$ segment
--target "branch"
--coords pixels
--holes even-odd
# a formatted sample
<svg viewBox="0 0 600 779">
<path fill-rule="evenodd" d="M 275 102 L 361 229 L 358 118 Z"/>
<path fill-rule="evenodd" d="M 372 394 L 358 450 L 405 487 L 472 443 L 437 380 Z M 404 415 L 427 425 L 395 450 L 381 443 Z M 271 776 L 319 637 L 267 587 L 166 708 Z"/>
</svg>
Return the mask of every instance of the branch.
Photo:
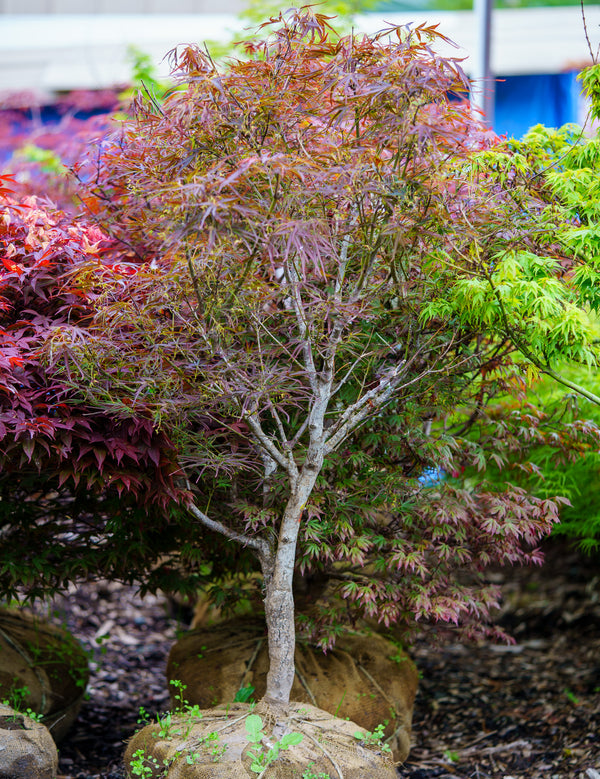
<svg viewBox="0 0 600 779">
<path fill-rule="evenodd" d="M 302 347 L 304 358 L 304 366 L 307 372 L 311 390 L 318 395 L 317 371 L 314 362 L 310 339 L 308 336 L 308 326 L 304 314 L 301 297 L 297 286 L 299 279 L 296 269 L 289 260 L 284 269 L 285 276 L 290 289 L 292 303 L 296 317 L 302 343 Z"/>
<path fill-rule="evenodd" d="M 307 415 L 301 425 L 298 429 L 294 437 L 290 443 L 290 449 L 293 450 L 296 446 L 298 442 L 306 430 L 308 426 L 309 420 L 309 416 Z"/>
<path fill-rule="evenodd" d="M 298 476 L 295 463 L 283 455 L 270 438 L 266 435 L 261 426 L 256 412 L 252 413 L 246 413 L 243 417 L 247 422 L 259 443 L 270 456 L 277 463 L 289 474 L 293 481 Z"/>
<path fill-rule="evenodd" d="M 408 360 L 403 360 L 392 370 L 382 377 L 377 385 L 344 411 L 337 423 L 328 429 L 328 437 L 326 441 L 325 456 L 331 452 L 347 437 L 349 433 L 365 420 L 373 412 L 382 408 L 391 398 L 393 394 L 397 389 L 401 375 L 406 372 L 410 365 L 416 359 L 416 353 Z M 428 367 L 402 386 L 405 388 L 420 381 L 425 375 L 430 375 L 441 372 L 447 373 L 449 369 L 446 364 L 441 368 Z M 436 363 L 440 362 L 446 355 L 455 342 L 451 339 L 445 349 L 437 356 Z M 455 367 L 463 362 L 467 362 L 471 357 L 467 356 L 462 360 L 457 362 Z"/>
<path fill-rule="evenodd" d="M 568 388 L 573 390 L 584 397 L 597 405 L 600 405 L 600 397 L 589 391 L 583 387 L 563 377 L 552 369 L 548 367 L 537 366 L 541 371 L 549 376 L 559 383 Z M 529 359 L 531 359 L 527 354 Z"/>
<path fill-rule="evenodd" d="M 271 554 L 267 544 L 264 540 L 243 535 L 228 528 L 220 522 L 209 517 L 193 503 L 188 506 L 189 511 L 205 526 L 211 530 L 219 533 L 230 539 L 238 542 L 245 546 L 251 547 L 257 551 L 258 555 L 261 560 L 268 560 Z"/>
<path fill-rule="evenodd" d="M 600 406 L 600 397 L 581 386 L 563 377 L 541 361 L 535 357 L 528 347 L 524 345 L 516 334 L 516 331 L 510 325 L 503 301 L 490 275 L 487 275 L 488 282 L 499 304 L 507 336 L 515 345 L 520 352 L 534 365 L 542 372 L 546 374 L 562 385 L 573 390 L 590 401 Z"/>
<path fill-rule="evenodd" d="M 325 451 L 325 456 L 334 450 L 349 433 L 354 428 L 370 414 L 373 407 L 380 408 L 392 394 L 396 388 L 397 381 L 402 373 L 406 370 L 406 362 L 404 360 L 379 381 L 378 385 L 365 394 L 357 401 L 346 409 L 337 422 L 327 432 Z"/>
</svg>

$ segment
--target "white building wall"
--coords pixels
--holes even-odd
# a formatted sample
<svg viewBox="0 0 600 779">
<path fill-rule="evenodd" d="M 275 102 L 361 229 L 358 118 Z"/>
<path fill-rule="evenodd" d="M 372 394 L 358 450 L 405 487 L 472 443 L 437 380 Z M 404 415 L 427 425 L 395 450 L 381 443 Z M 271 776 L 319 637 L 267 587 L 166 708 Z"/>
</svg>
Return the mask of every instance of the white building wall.
<svg viewBox="0 0 600 779">
<path fill-rule="evenodd" d="M 169 68 L 162 58 L 177 44 L 202 43 L 206 41 L 239 39 L 243 25 L 227 6 L 241 0 L 219 0 L 219 13 L 204 12 L 209 0 L 0 0 L 0 7 L 11 8 L 18 2 L 21 13 L 0 13 L 0 93 L 12 90 L 36 90 L 50 93 L 61 90 L 102 88 L 126 83 L 132 71 L 127 49 L 131 44 L 150 55 L 164 77 Z M 495 10 L 493 16 L 492 55 L 492 73 L 504 75 L 555 73 L 580 67 L 591 61 L 580 10 L 576 7 L 540 8 Z M 357 31 L 376 32 L 389 24 L 439 24 L 439 31 L 458 44 L 458 48 L 445 44 L 435 44 L 440 54 L 464 59 L 463 65 L 468 72 L 470 68 L 469 57 L 476 49 L 477 25 L 472 11 L 388 14 L 367 14 L 357 18 Z M 587 28 L 594 52 L 600 43 L 600 5 L 586 7 Z M 88 13 L 67 14 L 51 11 L 32 13 L 35 6 L 48 8 L 87 7 Z M 151 9 L 143 13 L 124 13 L 124 8 L 134 5 Z M 193 3 L 195 12 L 173 12 L 177 8 L 184 8 L 186 3 Z M 169 15 L 158 12 L 167 2 L 170 8 Z"/>
<path fill-rule="evenodd" d="M 0 0 L 0 14 L 36 15 L 41 14 L 184 14 L 207 13 L 237 13 L 243 8 L 243 0 L 219 0 L 218 4 L 213 0 Z"/>
</svg>

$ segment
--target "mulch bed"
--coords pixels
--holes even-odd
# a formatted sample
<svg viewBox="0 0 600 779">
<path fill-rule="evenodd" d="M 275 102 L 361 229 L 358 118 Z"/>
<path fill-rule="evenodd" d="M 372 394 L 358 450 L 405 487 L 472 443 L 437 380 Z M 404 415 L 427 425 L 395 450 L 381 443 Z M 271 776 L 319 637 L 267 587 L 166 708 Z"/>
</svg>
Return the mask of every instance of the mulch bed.
<svg viewBox="0 0 600 779">
<path fill-rule="evenodd" d="M 507 570 L 493 573 L 506 595 L 500 622 L 518 642 L 514 646 L 417 643 L 411 652 L 422 674 L 414 715 L 413 749 L 407 762 L 398 771 L 402 779 L 600 779 L 600 558 L 591 559 L 566 550 L 566 543 L 554 541 L 547 545 L 547 563 L 540 569 Z M 122 761 L 125 740 L 137 729 L 140 706 L 151 714 L 166 710 L 169 702 L 165 676 L 166 656 L 180 629 L 185 628 L 165 598 L 151 596 L 141 599 L 132 588 L 113 583 L 84 584 L 55 600 L 51 607 L 55 621 L 63 621 L 93 655 L 89 696 L 73 729 L 60 748 L 59 775 L 64 779 L 123 779 Z"/>
</svg>

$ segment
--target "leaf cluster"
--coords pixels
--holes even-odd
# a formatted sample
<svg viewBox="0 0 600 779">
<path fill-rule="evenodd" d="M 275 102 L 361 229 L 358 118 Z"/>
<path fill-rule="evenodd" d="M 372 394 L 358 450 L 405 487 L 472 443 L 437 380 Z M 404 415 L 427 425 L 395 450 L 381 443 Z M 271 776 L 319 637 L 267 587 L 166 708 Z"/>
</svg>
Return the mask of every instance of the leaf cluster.
<svg viewBox="0 0 600 779">
<path fill-rule="evenodd" d="M 20 586 L 32 594 L 64 587 L 70 580 L 107 573 L 130 580 L 143 571 L 151 580 L 152 567 L 169 546 L 160 544 L 166 508 L 176 500 L 177 488 L 173 480 L 173 461 L 168 442 L 142 417 L 125 419 L 108 416 L 85 404 L 77 390 L 46 367 L 42 346 L 60 326 L 79 338 L 92 311 L 92 298 L 71 281 L 74 268 L 102 255 L 108 241 L 97 227 L 76 222 L 61 212 L 50 211 L 35 198 L 11 199 L 9 177 L 2 178 L 0 242 L 2 258 L 0 272 L 0 538 L 1 557 L 0 576 L 2 591 L 12 598 Z M 179 530 L 171 540 L 183 541 Z"/>
</svg>

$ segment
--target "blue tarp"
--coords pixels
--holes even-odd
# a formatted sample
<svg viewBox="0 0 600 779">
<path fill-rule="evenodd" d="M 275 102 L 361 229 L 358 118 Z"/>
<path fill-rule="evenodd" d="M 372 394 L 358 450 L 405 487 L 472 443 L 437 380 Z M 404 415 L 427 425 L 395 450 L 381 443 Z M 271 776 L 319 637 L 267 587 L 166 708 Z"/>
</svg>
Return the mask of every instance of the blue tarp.
<svg viewBox="0 0 600 779">
<path fill-rule="evenodd" d="M 499 77 L 495 85 L 495 106 L 494 129 L 498 134 L 519 138 L 531 127 L 537 124 L 543 124 L 550 127 L 559 127 L 566 123 L 579 121 L 579 106 L 581 86 L 576 71 L 562 73 L 553 74 L 519 75 L 515 76 Z"/>
</svg>

